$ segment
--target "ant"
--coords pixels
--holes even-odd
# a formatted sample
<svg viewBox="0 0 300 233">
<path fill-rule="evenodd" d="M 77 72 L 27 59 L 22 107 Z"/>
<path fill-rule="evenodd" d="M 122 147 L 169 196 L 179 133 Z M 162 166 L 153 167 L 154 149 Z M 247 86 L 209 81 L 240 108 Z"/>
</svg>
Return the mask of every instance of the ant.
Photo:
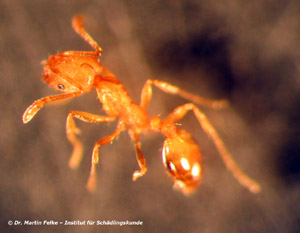
<svg viewBox="0 0 300 233">
<path fill-rule="evenodd" d="M 202 156 L 198 146 L 190 134 L 184 130 L 177 127 L 176 123 L 191 110 L 203 129 L 212 139 L 227 168 L 242 185 L 254 193 L 259 193 L 260 185 L 245 174 L 234 161 L 217 132 L 205 115 L 195 104 L 201 105 L 215 109 L 223 108 L 229 104 L 226 100 L 213 100 L 194 95 L 166 82 L 151 79 L 147 80 L 142 90 L 140 105 L 134 103 L 123 85 L 109 70 L 100 64 L 98 59 L 102 53 L 102 49 L 84 28 L 82 16 L 78 15 L 72 19 L 72 28 L 96 51 L 65 51 L 49 57 L 48 61 L 43 61 L 44 66 L 42 78 L 50 87 L 64 92 L 63 94 L 45 97 L 34 101 L 25 111 L 23 117 L 23 123 L 28 123 L 45 104 L 58 100 L 76 97 L 89 92 L 95 87 L 99 99 L 107 116 L 102 116 L 80 111 L 72 111 L 67 115 L 66 128 L 67 138 L 73 146 L 73 152 L 68 165 L 74 169 L 79 166 L 82 156 L 82 144 L 75 136 L 81 132 L 76 126 L 74 118 L 91 123 L 112 122 L 118 117 L 117 129 L 112 134 L 102 138 L 95 143 L 92 154 L 90 175 L 87 184 L 88 191 L 94 191 L 96 186 L 96 166 L 99 161 L 99 147 L 111 143 L 118 137 L 121 132 L 128 130 L 129 135 L 134 143 L 139 170 L 135 171 L 132 177 L 133 181 L 144 175 L 147 171 L 146 161 L 141 149 L 140 135 L 151 131 L 160 133 L 166 137 L 163 147 L 162 154 L 163 163 L 174 182 L 174 187 L 187 194 L 195 190 L 201 180 L 202 174 Z M 191 102 L 177 107 L 165 118 L 161 119 L 157 116 L 150 117 L 146 111 L 152 97 L 152 84 L 167 93 L 179 96 Z"/>
</svg>

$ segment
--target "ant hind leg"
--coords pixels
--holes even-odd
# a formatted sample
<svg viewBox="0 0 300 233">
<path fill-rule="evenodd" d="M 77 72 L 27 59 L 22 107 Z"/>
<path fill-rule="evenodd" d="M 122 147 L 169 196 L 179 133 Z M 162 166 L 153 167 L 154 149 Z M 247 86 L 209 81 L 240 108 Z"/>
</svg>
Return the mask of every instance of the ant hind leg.
<svg viewBox="0 0 300 233">
<path fill-rule="evenodd" d="M 227 149 L 223 141 L 220 137 L 215 129 L 211 124 L 204 113 L 196 106 L 192 103 L 188 103 L 178 107 L 170 114 L 166 118 L 164 121 L 176 122 L 177 121 L 184 117 L 187 112 L 192 110 L 197 119 L 205 133 L 209 135 L 212 139 L 221 157 L 227 168 L 239 182 L 242 185 L 250 191 L 254 193 L 258 193 L 261 188 L 259 184 L 255 181 L 246 175 L 236 163 Z"/>
</svg>

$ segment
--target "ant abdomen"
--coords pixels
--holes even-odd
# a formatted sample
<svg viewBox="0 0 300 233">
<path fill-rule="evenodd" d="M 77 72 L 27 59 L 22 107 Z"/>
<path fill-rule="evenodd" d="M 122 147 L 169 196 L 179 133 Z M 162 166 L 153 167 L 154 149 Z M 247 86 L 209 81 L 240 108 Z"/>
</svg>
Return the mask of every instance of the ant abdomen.
<svg viewBox="0 0 300 233">
<path fill-rule="evenodd" d="M 164 165 L 167 169 L 169 174 L 174 181 L 175 182 L 174 187 L 186 194 L 188 194 L 196 189 L 201 180 L 202 168 L 201 164 L 202 162 L 202 158 L 200 150 L 198 146 L 189 133 L 181 129 L 177 129 L 177 134 L 171 137 L 167 137 L 164 142 L 162 156 Z"/>
</svg>

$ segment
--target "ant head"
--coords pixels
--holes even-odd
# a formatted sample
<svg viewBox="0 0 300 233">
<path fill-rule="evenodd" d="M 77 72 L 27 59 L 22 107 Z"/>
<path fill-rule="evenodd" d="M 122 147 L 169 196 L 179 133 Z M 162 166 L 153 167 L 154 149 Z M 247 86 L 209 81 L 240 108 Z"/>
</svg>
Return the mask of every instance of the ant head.
<svg viewBox="0 0 300 233">
<path fill-rule="evenodd" d="M 175 136 L 166 138 L 163 148 L 163 160 L 164 164 L 167 169 L 169 174 L 175 183 L 174 188 L 178 189 L 184 193 L 184 194 L 188 194 L 195 190 L 200 182 L 202 173 L 201 160 L 201 153 L 198 146 L 192 138 L 187 132 L 183 130 L 177 129 L 177 135 Z"/>
<path fill-rule="evenodd" d="M 47 83 L 50 87 L 67 93 L 76 92 L 86 92 L 90 91 L 94 83 L 94 79 L 96 72 L 94 67 L 99 64 L 96 59 L 89 57 L 74 55 L 68 54 L 64 54 L 67 52 L 51 56 L 50 56 L 47 62 L 43 61 L 42 64 L 44 64 L 44 68 L 42 76 L 43 81 Z"/>
</svg>

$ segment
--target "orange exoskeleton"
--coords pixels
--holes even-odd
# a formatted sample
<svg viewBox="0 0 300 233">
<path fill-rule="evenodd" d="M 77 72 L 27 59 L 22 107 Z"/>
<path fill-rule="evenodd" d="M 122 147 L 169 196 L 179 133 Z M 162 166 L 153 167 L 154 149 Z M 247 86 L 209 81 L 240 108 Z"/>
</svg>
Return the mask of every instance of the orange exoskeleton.
<svg viewBox="0 0 300 233">
<path fill-rule="evenodd" d="M 117 129 L 112 134 L 102 138 L 95 143 L 91 161 L 91 170 L 87 186 L 88 190 L 94 191 L 96 183 L 96 165 L 99 161 L 99 147 L 111 143 L 123 131 L 127 130 L 135 146 L 137 161 L 140 169 L 134 172 L 132 179 L 135 180 L 145 174 L 147 170 L 145 158 L 141 150 L 140 135 L 151 131 L 161 133 L 166 137 L 163 148 L 163 162 L 175 184 L 174 186 L 186 194 L 191 193 L 200 183 L 202 175 L 202 155 L 197 144 L 188 132 L 177 127 L 176 122 L 185 116 L 188 111 L 192 111 L 203 129 L 212 139 L 226 166 L 240 183 L 252 192 L 257 193 L 260 189 L 260 185 L 250 178 L 239 168 L 226 148 L 222 140 L 205 115 L 195 104 L 201 105 L 217 109 L 228 105 L 227 100 L 212 100 L 194 95 L 168 83 L 158 80 L 147 80 L 142 90 L 140 105 L 133 102 L 123 85 L 112 73 L 98 61 L 103 50 L 86 31 L 83 26 L 83 16 L 75 16 L 72 21 L 73 28 L 81 37 L 93 47 L 96 51 L 66 51 L 49 57 L 48 61 L 43 62 L 44 66 L 42 78 L 50 87 L 64 92 L 63 94 L 41 98 L 33 102 L 26 110 L 23 116 L 23 123 L 28 123 L 45 104 L 58 100 L 80 96 L 95 88 L 106 115 L 102 116 L 80 111 L 72 111 L 67 115 L 66 130 L 67 137 L 73 146 L 73 152 L 69 162 L 71 168 L 77 168 L 82 158 L 82 144 L 77 137 L 79 130 L 76 126 L 74 118 L 91 123 L 109 122 L 114 120 L 118 117 Z M 147 113 L 147 109 L 152 97 L 152 84 L 166 93 L 180 96 L 191 102 L 175 108 L 164 120 L 156 116 L 150 117 Z"/>
</svg>

